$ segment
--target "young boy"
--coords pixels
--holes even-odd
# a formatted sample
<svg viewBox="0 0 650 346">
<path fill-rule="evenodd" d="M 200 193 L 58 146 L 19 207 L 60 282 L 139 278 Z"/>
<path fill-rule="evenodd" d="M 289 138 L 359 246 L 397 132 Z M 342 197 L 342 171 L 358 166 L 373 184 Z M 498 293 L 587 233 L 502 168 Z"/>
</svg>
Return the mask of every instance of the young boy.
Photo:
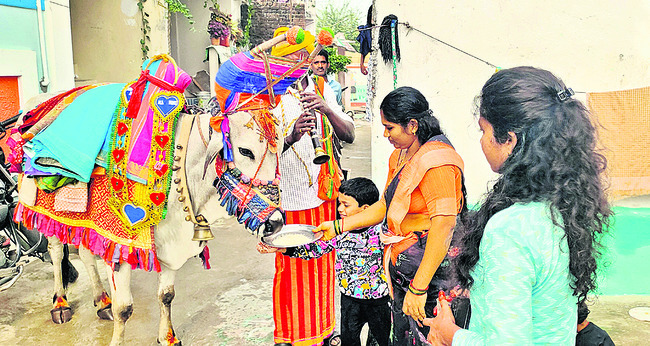
<svg viewBox="0 0 650 346">
<path fill-rule="evenodd" d="M 614 346 L 614 344 L 608 333 L 593 323 L 586 320 L 590 311 L 584 302 L 578 305 L 578 320 L 576 342 L 576 346 Z"/>
<path fill-rule="evenodd" d="M 305 259 L 317 258 L 336 249 L 336 258 L 335 271 L 338 278 L 341 295 L 341 345 L 350 346 L 361 345 L 360 338 L 361 330 L 364 324 L 368 323 L 370 333 L 380 346 L 389 345 L 389 340 L 391 321 L 387 282 L 384 275 L 382 263 L 383 251 L 379 239 L 380 225 L 372 227 L 348 232 L 328 241 L 317 241 L 313 243 L 297 247 L 277 250 L 284 251 L 285 255 Z M 339 205 L 338 210 L 341 218 L 357 214 L 379 200 L 379 191 L 371 180 L 359 177 L 344 181 L 339 188 Z"/>
</svg>

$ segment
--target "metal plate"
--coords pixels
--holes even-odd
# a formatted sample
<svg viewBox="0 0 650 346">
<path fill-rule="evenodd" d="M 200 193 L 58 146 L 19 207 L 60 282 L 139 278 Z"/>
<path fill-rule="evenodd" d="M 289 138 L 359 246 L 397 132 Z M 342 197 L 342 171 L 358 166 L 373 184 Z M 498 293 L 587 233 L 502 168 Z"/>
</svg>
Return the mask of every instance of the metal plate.
<svg viewBox="0 0 650 346">
<path fill-rule="evenodd" d="M 290 224 L 284 226 L 279 232 L 273 235 L 261 238 L 261 241 L 267 245 L 279 248 L 285 248 L 298 246 L 314 242 L 319 239 L 322 235 L 313 233 L 313 230 L 317 228 L 311 225 L 299 224 Z"/>
<path fill-rule="evenodd" d="M 641 321 L 650 321 L 650 307 L 636 307 L 629 310 L 629 315 L 634 318 Z"/>
</svg>

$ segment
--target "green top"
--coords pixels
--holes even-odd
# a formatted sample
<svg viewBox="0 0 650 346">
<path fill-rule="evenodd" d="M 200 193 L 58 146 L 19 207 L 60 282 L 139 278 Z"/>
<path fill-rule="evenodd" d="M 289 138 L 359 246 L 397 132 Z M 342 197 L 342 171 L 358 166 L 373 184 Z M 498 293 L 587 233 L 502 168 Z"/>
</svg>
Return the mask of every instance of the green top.
<svg viewBox="0 0 650 346">
<path fill-rule="evenodd" d="M 479 259 L 471 274 L 474 279 L 474 284 L 470 291 L 471 306 L 472 310 L 469 329 L 456 332 L 453 339 L 453 345 L 525 345 L 538 344 L 561 345 L 575 345 L 577 318 L 577 300 L 570 286 L 574 279 L 569 270 L 569 251 L 564 231 L 552 223 L 548 203 L 533 202 L 526 204 L 516 204 L 495 214 L 487 223 L 479 250 Z"/>
</svg>

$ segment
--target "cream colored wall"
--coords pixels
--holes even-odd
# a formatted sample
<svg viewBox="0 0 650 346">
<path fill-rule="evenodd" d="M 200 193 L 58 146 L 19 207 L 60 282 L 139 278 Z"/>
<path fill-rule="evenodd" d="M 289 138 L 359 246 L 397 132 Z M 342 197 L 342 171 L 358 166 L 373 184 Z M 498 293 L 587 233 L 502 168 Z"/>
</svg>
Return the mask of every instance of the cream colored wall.
<svg viewBox="0 0 650 346">
<path fill-rule="evenodd" d="M 375 0 L 378 23 L 388 14 L 395 14 L 399 20 L 503 68 L 525 65 L 530 65 L 550 70 L 576 91 L 605 91 L 626 89 L 650 85 L 650 20 L 650 4 L 647 0 L 611 1 L 604 0 L 548 1 L 475 1 L 467 0 L 427 2 L 424 6 L 419 2 L 404 0 Z M 496 69 L 414 31 L 410 32 L 401 24 L 399 30 L 401 61 L 397 66 L 398 86 L 412 86 L 423 92 L 447 134 L 465 161 L 466 180 L 470 203 L 475 203 L 486 190 L 489 181 L 495 177 L 489 168 L 480 148 L 473 101 L 483 84 Z M 392 65 L 379 60 L 377 64 L 376 95 L 372 107 L 374 115 L 372 127 L 373 134 L 372 153 L 373 180 L 381 187 L 386 182 L 388 154 L 393 148 L 384 138 L 379 116 L 379 106 L 384 96 L 393 89 Z M 584 93 L 577 97 L 584 100 Z"/>
<path fill-rule="evenodd" d="M 74 69 L 77 76 L 77 84 L 81 85 L 98 82 L 127 82 L 138 77 L 142 60 L 142 54 L 140 46 L 141 32 L 141 19 L 136 0 L 99 1 L 71 0 L 72 36 L 74 56 Z M 162 0 L 151 0 L 144 3 L 145 10 L 149 15 L 148 20 L 151 27 L 149 49 L 149 56 L 162 53 L 169 53 L 169 28 L 166 8 Z"/>
<path fill-rule="evenodd" d="M 35 51 L 25 50 L 10 50 L 0 49 L 0 57 L 2 57 L 0 67 L 0 76 L 18 76 L 19 102 L 21 109 L 24 109 L 25 104 L 28 99 L 38 95 L 39 91 L 39 87 L 37 63 L 37 57 Z"/>
<path fill-rule="evenodd" d="M 209 8 L 213 6 L 212 0 L 209 1 L 207 8 L 203 6 L 204 0 L 185 0 L 184 2 L 188 7 L 194 18 L 194 26 L 190 25 L 186 18 L 179 14 L 172 15 L 170 29 L 171 27 L 171 54 L 183 70 L 193 76 L 199 71 L 204 70 L 209 72 L 209 63 L 205 61 L 206 55 L 206 47 L 210 46 L 210 36 L 207 31 L 207 24 L 210 19 L 211 13 Z M 232 21 L 239 23 L 241 19 L 241 0 L 219 0 L 218 3 L 221 11 L 232 15 Z M 234 46 L 234 42 L 231 42 L 231 46 Z"/>
<path fill-rule="evenodd" d="M 46 9 L 44 22 L 46 43 L 47 59 L 50 84 L 47 90 L 49 92 L 70 89 L 75 87 L 74 80 L 73 55 L 72 45 L 70 13 L 69 4 L 69 0 L 58 0 L 56 1 L 46 1 Z"/>
</svg>

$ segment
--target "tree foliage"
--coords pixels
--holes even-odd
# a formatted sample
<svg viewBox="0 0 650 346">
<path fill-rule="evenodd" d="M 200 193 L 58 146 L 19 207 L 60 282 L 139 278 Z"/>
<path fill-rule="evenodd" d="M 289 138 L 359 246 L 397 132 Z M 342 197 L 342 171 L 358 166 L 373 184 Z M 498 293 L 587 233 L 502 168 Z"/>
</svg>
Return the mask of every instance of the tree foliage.
<svg viewBox="0 0 650 346">
<path fill-rule="evenodd" d="M 322 28 L 330 28 L 335 33 L 342 32 L 347 40 L 350 40 L 352 45 L 358 52 L 359 48 L 356 38 L 358 34 L 357 26 L 361 24 L 361 13 L 355 8 L 350 5 L 350 0 L 344 1 L 339 5 L 335 4 L 332 0 L 330 0 L 321 7 L 320 5 L 317 10 L 316 19 L 317 32 Z"/>
<path fill-rule="evenodd" d="M 345 67 L 351 63 L 351 58 L 347 56 L 343 55 L 338 55 L 335 48 L 325 47 L 324 49 L 328 51 L 329 55 L 329 61 L 330 65 L 328 69 L 327 73 L 335 75 L 341 71 L 346 72 L 349 70 Z"/>
</svg>

